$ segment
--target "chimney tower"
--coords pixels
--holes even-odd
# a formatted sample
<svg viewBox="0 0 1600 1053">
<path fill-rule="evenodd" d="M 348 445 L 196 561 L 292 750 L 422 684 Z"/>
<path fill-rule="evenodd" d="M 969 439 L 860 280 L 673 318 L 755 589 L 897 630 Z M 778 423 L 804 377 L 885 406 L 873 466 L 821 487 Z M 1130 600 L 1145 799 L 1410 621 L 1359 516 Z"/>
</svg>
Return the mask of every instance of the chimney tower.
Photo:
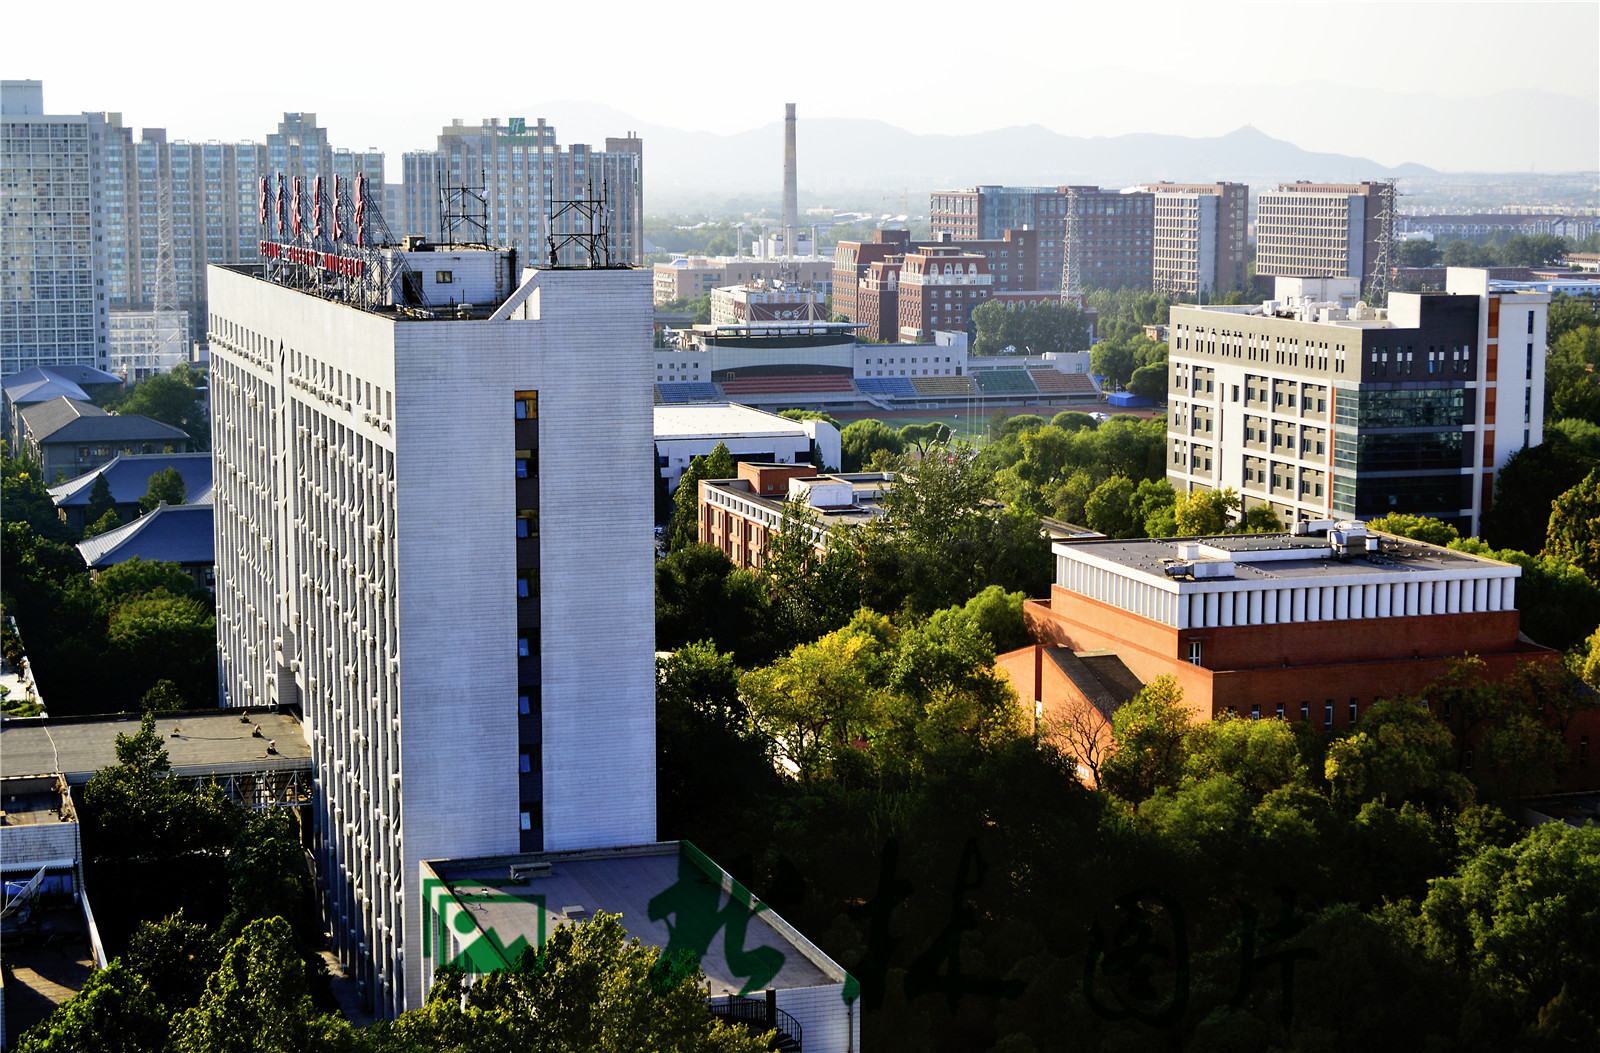
<svg viewBox="0 0 1600 1053">
<path fill-rule="evenodd" d="M 798 224 L 796 132 L 796 103 L 786 103 L 783 221 L 785 234 L 784 251 L 785 256 L 794 256 Z"/>
</svg>

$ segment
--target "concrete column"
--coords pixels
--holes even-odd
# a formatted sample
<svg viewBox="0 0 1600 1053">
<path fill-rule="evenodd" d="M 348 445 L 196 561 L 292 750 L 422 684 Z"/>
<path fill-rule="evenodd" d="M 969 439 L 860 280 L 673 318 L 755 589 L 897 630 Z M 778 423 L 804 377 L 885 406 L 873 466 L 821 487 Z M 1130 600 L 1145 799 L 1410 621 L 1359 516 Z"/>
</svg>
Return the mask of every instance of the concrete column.
<svg viewBox="0 0 1600 1053">
<path fill-rule="evenodd" d="M 1486 609 L 1490 611 L 1500 611 L 1504 609 L 1503 602 L 1503 591 L 1504 579 L 1498 578 L 1488 579 L 1488 595 Z"/>
<path fill-rule="evenodd" d="M 1446 607 L 1447 613 L 1461 613 L 1462 607 L 1462 583 L 1458 580 L 1453 580 L 1447 583 Z"/>
<path fill-rule="evenodd" d="M 1191 627 L 1189 598 L 1180 593 L 1172 597 L 1175 613 L 1175 624 L 1178 629 L 1186 629 Z"/>
<path fill-rule="evenodd" d="M 1321 588 L 1321 620 L 1333 620 L 1335 616 L 1335 601 L 1337 589 L 1331 586 Z"/>
<path fill-rule="evenodd" d="M 1377 593 L 1377 616 L 1381 618 L 1387 618 L 1391 616 L 1393 593 L 1394 586 L 1388 582 L 1374 587 Z"/>
<path fill-rule="evenodd" d="M 1516 585 L 1516 579 L 1510 578 L 1505 578 L 1502 593 L 1503 609 L 1508 610 L 1516 609 L 1515 597 Z"/>
<path fill-rule="evenodd" d="M 1276 624 L 1280 621 L 1279 610 L 1279 589 L 1270 589 L 1265 592 L 1263 598 L 1263 624 Z"/>
<path fill-rule="evenodd" d="M 1335 620 L 1347 620 L 1350 616 L 1350 598 L 1351 588 L 1347 586 L 1336 586 L 1334 590 L 1335 594 L 1334 616 Z M 1357 597 L 1359 605 L 1359 587 L 1357 587 Z"/>
<path fill-rule="evenodd" d="M 1442 581 L 1433 583 L 1434 602 L 1433 613 L 1438 614 L 1448 613 L 1448 583 Z"/>
<path fill-rule="evenodd" d="M 1419 590 L 1417 583 L 1409 582 L 1403 586 L 1405 599 L 1404 606 L 1404 616 L 1415 616 L 1420 613 Z"/>
<path fill-rule="evenodd" d="M 1248 595 L 1248 625 L 1261 625 L 1263 620 L 1263 595 L 1261 591 L 1251 591 Z"/>
<path fill-rule="evenodd" d="M 1215 627 L 1219 625 L 1219 598 L 1217 593 L 1213 592 L 1205 594 L 1205 617 L 1204 626 L 1209 627 Z"/>
<path fill-rule="evenodd" d="M 1235 596 L 1231 594 L 1219 594 L 1219 625 L 1226 627 L 1230 627 L 1235 624 L 1234 616 L 1235 612 Z"/>
<path fill-rule="evenodd" d="M 1188 600 L 1190 607 L 1189 628 L 1201 628 L 1206 626 L 1205 613 L 1205 595 L 1197 592 L 1189 595 Z"/>
<path fill-rule="evenodd" d="M 1291 620 L 1298 623 L 1306 621 L 1306 588 L 1294 588 L 1292 592 L 1292 615 Z"/>
<path fill-rule="evenodd" d="M 1487 610 L 1488 579 L 1480 578 L 1474 581 L 1472 611 L 1479 612 Z"/>
<path fill-rule="evenodd" d="M 1435 596 L 1434 583 L 1420 583 L 1418 590 L 1418 613 L 1425 616 L 1435 614 L 1434 600 Z"/>
</svg>

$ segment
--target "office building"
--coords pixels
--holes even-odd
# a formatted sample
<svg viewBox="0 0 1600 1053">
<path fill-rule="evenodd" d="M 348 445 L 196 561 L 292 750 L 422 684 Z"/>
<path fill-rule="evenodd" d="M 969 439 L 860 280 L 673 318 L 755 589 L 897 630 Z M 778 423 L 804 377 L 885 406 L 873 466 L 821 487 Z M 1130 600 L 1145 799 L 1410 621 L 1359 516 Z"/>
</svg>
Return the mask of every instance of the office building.
<svg viewBox="0 0 1600 1053">
<path fill-rule="evenodd" d="M 828 322 L 824 304 L 824 294 L 809 287 L 774 279 L 712 289 L 710 297 L 711 325 L 737 325 L 760 324 L 765 322 L 790 323 L 797 321 Z"/>
<path fill-rule="evenodd" d="M 1356 279 L 1278 279 L 1278 299 L 1254 306 L 1174 306 L 1169 323 L 1170 360 L 1168 478 L 1179 491 L 1232 487 L 1248 507 L 1268 503 L 1285 521 L 1368 518 L 1395 512 L 1438 517 L 1473 535 L 1493 496 L 1495 474 L 1516 450 L 1542 443 L 1547 294 L 1495 292 L 1483 270 L 1451 268 L 1445 294 L 1392 293 L 1386 311 L 1359 302 Z"/>
<path fill-rule="evenodd" d="M 531 124 L 522 118 L 488 118 L 473 126 L 458 119 L 440 131 L 435 149 L 403 154 L 405 217 L 389 217 L 394 234 L 417 234 L 431 241 L 492 245 L 516 249 L 521 262 L 537 266 L 548 266 L 551 213 L 555 213 L 553 233 L 558 237 L 589 233 L 587 218 L 575 211 L 561 212 L 561 203 L 576 200 L 605 201 L 598 217 L 607 232 L 601 264 L 638 264 L 643 258 L 642 179 L 643 142 L 636 135 L 608 139 L 605 151 L 584 144 L 558 145 L 555 128 L 541 118 Z M 586 266 L 590 261 L 576 242 L 560 248 L 561 266 Z"/>
<path fill-rule="evenodd" d="M 19 408 L 16 417 L 17 449 L 37 464 L 44 480 L 73 479 L 123 454 L 186 453 L 190 448 L 190 437 L 180 429 L 139 414 L 112 414 L 95 405 L 63 396 Z"/>
<path fill-rule="evenodd" d="M 1263 277 L 1337 277 L 1358 279 L 1365 288 L 1373 278 L 1387 223 L 1391 222 L 1395 190 L 1392 183 L 1376 182 L 1330 184 L 1301 181 L 1277 186 L 1258 195 L 1255 238 L 1257 275 Z"/>
<path fill-rule="evenodd" d="M 695 299 L 720 287 L 744 283 L 780 280 L 808 287 L 822 296 L 829 295 L 834 269 L 833 259 L 827 257 L 765 258 L 753 256 L 723 256 L 719 257 L 678 257 L 669 262 L 657 263 L 652 268 L 654 301 L 658 304 Z"/>
<path fill-rule="evenodd" d="M 1030 265 L 1035 288 L 1061 288 L 1071 214 L 1076 212 L 1076 244 L 1082 285 L 1095 288 L 1150 287 L 1153 263 L 1153 195 L 1144 189 L 1117 190 L 1086 186 L 1030 187 L 980 186 L 961 190 L 937 191 L 930 195 L 930 227 L 935 237 L 945 233 L 956 241 L 1001 240 L 1007 231 L 1032 231 L 1037 239 Z"/>
<path fill-rule="evenodd" d="M 105 141 L 105 120 L 97 114 L 51 115 L 44 113 L 42 81 L 8 80 L 0 83 L 0 219 L 0 375 L 9 375 L 42 365 L 78 365 L 106 368 L 109 346 L 104 187 L 99 178 Z"/>
<path fill-rule="evenodd" d="M 1244 289 L 1246 279 L 1248 186 L 1236 183 L 1185 184 L 1159 182 L 1143 187 L 1154 194 L 1152 291 L 1190 299 L 1221 292 Z"/>
<path fill-rule="evenodd" d="M 1318 534 L 1234 535 L 1188 539 L 1076 540 L 1055 542 L 1056 580 L 1048 598 L 1024 603 L 1024 619 L 1035 643 L 996 659 L 1024 701 L 1033 701 L 1045 729 L 1065 716 L 1106 743 L 1115 709 L 1160 675 L 1175 678 L 1194 721 L 1225 715 L 1304 722 L 1320 733 L 1346 731 L 1377 699 L 1418 694 L 1466 653 L 1482 658 L 1491 677 L 1504 677 L 1526 661 L 1560 663 L 1560 654 L 1520 636 L 1517 586 L 1520 567 L 1375 532 L 1356 522 L 1339 524 Z M 1591 721 L 1564 731 L 1577 754 Z"/>
<path fill-rule="evenodd" d="M 219 663 L 226 706 L 300 705 L 318 776 L 311 810 L 318 881 L 336 950 L 376 1011 L 386 1017 L 422 1003 L 424 986 L 422 861 L 653 843 L 655 799 L 652 526 L 651 412 L 649 276 L 636 270 L 522 270 L 518 252 L 412 244 L 406 251 L 326 241 L 270 245 L 266 266 L 209 270 Z"/>
</svg>

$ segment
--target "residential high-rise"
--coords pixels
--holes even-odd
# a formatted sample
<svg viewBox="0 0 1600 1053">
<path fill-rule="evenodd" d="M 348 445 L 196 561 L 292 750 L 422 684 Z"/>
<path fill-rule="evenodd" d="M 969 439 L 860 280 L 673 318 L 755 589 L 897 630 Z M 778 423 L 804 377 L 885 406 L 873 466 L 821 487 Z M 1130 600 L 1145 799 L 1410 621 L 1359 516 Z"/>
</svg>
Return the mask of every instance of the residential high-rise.
<svg viewBox="0 0 1600 1053">
<path fill-rule="evenodd" d="M 264 234 L 259 223 L 259 179 L 301 179 L 308 187 L 318 176 L 351 180 L 360 172 L 377 187 L 383 185 L 383 154 L 334 148 L 312 113 L 288 113 L 264 143 L 169 142 L 164 128 L 143 128 L 137 140 L 118 112 L 105 115 L 107 146 L 104 155 L 109 302 L 114 312 L 139 312 L 145 319 L 156 317 L 149 312 L 187 311 L 190 323 L 183 342 L 205 340 L 207 311 L 206 265 L 258 263 L 259 243 Z M 170 254 L 163 249 L 164 230 L 170 231 Z"/>
<path fill-rule="evenodd" d="M 389 218 L 395 233 L 420 235 L 430 240 L 483 243 L 517 249 L 519 258 L 531 264 L 548 264 L 549 217 L 562 201 L 603 199 L 611 265 L 636 264 L 643 258 L 642 179 L 642 141 L 636 135 L 608 139 L 604 152 L 580 143 L 562 148 L 556 141 L 556 129 L 541 119 L 531 124 L 522 118 L 490 118 L 472 126 L 458 119 L 440 132 L 435 150 L 407 152 L 403 157 L 406 212 L 403 232 L 396 217 Z M 448 231 L 441 228 L 441 193 L 463 188 L 482 194 L 481 201 L 468 194 L 450 208 L 466 218 Z M 555 219 L 556 236 L 584 233 L 583 218 L 571 211 Z M 566 245 L 559 251 L 562 265 L 582 265 L 577 244 Z"/>
<path fill-rule="evenodd" d="M 1280 185 L 1258 195 L 1256 229 L 1256 275 L 1264 276 L 1357 278 L 1365 286 L 1372 278 L 1384 231 L 1383 215 L 1394 208 L 1394 186 L 1388 182 L 1369 182 L 1346 184 L 1301 182 Z"/>
<path fill-rule="evenodd" d="M 338 953 L 382 1016 L 421 1004 L 423 979 L 421 862 L 446 858 L 646 843 L 655 840 L 652 520 L 652 427 L 650 275 L 640 270 L 526 270 L 514 251 L 437 246 L 361 249 L 327 237 L 269 242 L 265 267 L 211 267 L 209 278 L 220 676 L 227 706 L 301 705 L 316 767 L 313 817 L 319 886 Z"/>
<path fill-rule="evenodd" d="M 1187 298 L 1245 288 L 1248 187 L 1238 183 L 1183 184 L 1160 182 L 1144 186 L 1154 194 L 1152 290 Z"/>
<path fill-rule="evenodd" d="M 1546 294 L 1497 292 L 1483 270 L 1451 268 L 1445 294 L 1391 293 L 1387 311 L 1359 303 L 1356 279 L 1279 279 L 1277 300 L 1246 306 L 1174 306 L 1171 313 L 1168 478 L 1180 492 L 1229 487 L 1240 493 L 1246 507 L 1269 504 L 1284 521 L 1369 518 L 1393 512 L 1434 516 L 1476 535 L 1481 514 L 1492 503 L 1495 473 L 1517 450 L 1542 443 Z"/>
<path fill-rule="evenodd" d="M 0 375 L 8 375 L 40 365 L 80 365 L 105 368 L 109 346 L 104 189 L 98 178 L 106 125 L 99 114 L 45 115 L 41 81 L 0 81 L 0 265 Z"/>
</svg>

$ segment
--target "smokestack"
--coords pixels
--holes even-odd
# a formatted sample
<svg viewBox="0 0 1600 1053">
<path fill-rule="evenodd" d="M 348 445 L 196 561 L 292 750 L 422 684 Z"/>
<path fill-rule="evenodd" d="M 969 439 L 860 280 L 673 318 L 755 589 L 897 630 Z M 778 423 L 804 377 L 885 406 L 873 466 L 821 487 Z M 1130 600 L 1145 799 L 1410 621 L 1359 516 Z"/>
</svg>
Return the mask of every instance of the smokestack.
<svg viewBox="0 0 1600 1053">
<path fill-rule="evenodd" d="M 783 218 L 785 231 L 785 256 L 795 255 L 795 241 L 798 223 L 796 131 L 796 103 L 787 103 L 785 121 L 785 145 Z"/>
</svg>

